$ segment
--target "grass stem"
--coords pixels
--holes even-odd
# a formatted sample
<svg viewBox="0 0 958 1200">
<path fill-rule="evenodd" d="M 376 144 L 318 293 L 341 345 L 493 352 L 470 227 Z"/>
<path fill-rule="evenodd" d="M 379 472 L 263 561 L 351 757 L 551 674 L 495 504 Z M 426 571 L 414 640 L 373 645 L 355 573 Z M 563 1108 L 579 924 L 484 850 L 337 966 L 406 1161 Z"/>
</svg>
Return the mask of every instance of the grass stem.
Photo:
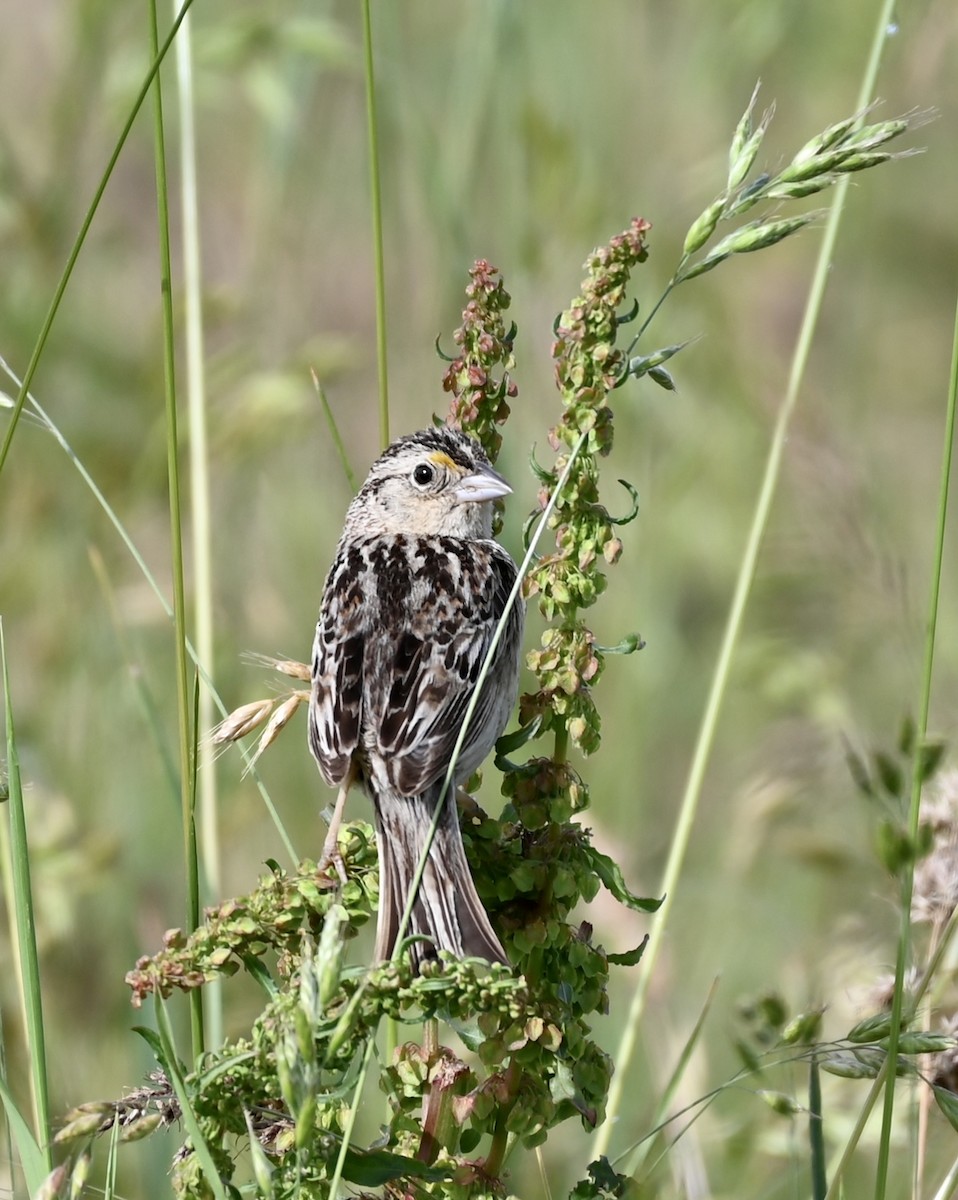
<svg viewBox="0 0 958 1200">
<path fill-rule="evenodd" d="M 193 738 L 186 638 L 186 617 L 178 436 L 168 188 L 161 76 L 158 71 L 154 79 L 153 122 L 163 327 L 163 357 L 173 590 L 174 637 L 176 666 L 180 785 L 187 893 L 187 930 L 191 932 L 199 926 L 201 912 L 195 813 L 194 773 L 192 763 Z M 194 1055 L 199 1057 L 204 1045 L 201 990 L 193 988 L 189 994 Z M 157 56 L 159 43 L 156 0 L 150 0 L 150 40 L 153 57 Z"/>
<path fill-rule="evenodd" d="M 193 601 L 197 654 L 206 671 L 201 673 L 198 699 L 197 730 L 210 730 L 214 723 L 214 702 L 211 687 L 214 653 L 212 531 L 208 450 L 199 213 L 193 87 L 191 19 L 188 14 L 181 26 L 175 54 L 179 120 L 179 158 L 181 179 L 183 294 L 187 404 L 189 420 L 190 514 L 192 539 Z M 203 880 L 206 902 L 213 902 L 223 894 L 214 748 L 209 738 L 199 738 L 197 770 Z M 222 991 L 219 981 L 213 981 L 208 991 L 206 1017 L 209 1045 L 217 1046 L 223 1038 Z M 173 16 L 177 16 L 182 0 L 173 0 Z"/>
<path fill-rule="evenodd" d="M 380 171 L 380 163 L 370 0 L 362 0 L 364 56 L 370 189 L 375 278 L 375 298 L 377 341 L 377 359 L 379 394 L 379 432 L 382 448 L 390 443 L 385 286 Z"/>
<path fill-rule="evenodd" d="M 6 757 L 10 834 L 9 840 L 15 940 L 19 967 L 18 980 L 21 985 L 21 1001 L 29 1048 L 30 1082 L 35 1138 L 48 1172 L 53 1168 L 47 1067 L 40 973 L 28 842 L 12 702 L 2 623 L 0 619 L 0 654 L 6 718 Z"/>
</svg>

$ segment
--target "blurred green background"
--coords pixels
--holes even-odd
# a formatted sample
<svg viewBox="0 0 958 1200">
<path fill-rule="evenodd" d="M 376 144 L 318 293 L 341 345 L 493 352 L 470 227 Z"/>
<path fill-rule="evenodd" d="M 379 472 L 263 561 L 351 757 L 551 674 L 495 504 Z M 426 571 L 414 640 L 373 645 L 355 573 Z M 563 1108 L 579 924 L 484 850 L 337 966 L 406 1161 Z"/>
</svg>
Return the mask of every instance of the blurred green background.
<svg viewBox="0 0 958 1200">
<path fill-rule="evenodd" d="M 872 853 L 873 817 L 850 783 L 842 744 L 889 744 L 903 715 L 917 706 L 956 284 L 958 11 L 950 0 L 902 4 L 884 50 L 879 118 L 933 108 L 938 117 L 907 138 L 926 153 L 856 177 L 690 854 L 612 1151 L 645 1133 L 656 1098 L 716 976 L 719 992 L 682 1098 L 688 1102 L 728 1078 L 738 1065 L 731 1042 L 739 998 L 777 987 L 795 1007 L 827 1003 L 826 1034 L 839 1036 L 860 1011 L 866 988 L 894 960 L 895 896 Z M 519 330 L 516 402 L 500 464 L 515 486 L 505 538 L 514 552 L 536 489 L 525 459 L 559 414 L 549 354 L 552 318 L 577 291 L 585 254 L 640 214 L 652 221 L 651 257 L 635 281 L 647 309 L 670 277 L 688 225 L 724 185 L 728 140 L 757 80 L 777 112 L 757 166 L 776 169 L 807 139 L 853 109 L 879 5 L 814 0 L 407 2 L 373 7 L 380 112 L 393 433 L 419 428 L 445 406 L 434 339 L 451 348 L 468 267 L 480 255 L 503 269 Z M 360 13 L 357 4 L 200 0 L 192 10 L 215 536 L 216 682 L 229 706 L 267 694 L 269 680 L 239 657 L 247 650 L 306 658 L 325 571 L 350 497 L 309 378 L 313 366 L 323 381 L 358 474 L 378 452 L 374 313 Z M 54 1108 L 121 1093 L 148 1069 L 122 975 L 185 916 L 179 805 L 141 697 L 148 691 L 168 754 L 176 760 L 175 674 L 170 625 L 100 509 L 51 436 L 23 422 L 0 484 L 0 598 L 33 845 Z M 620 475 L 637 487 L 642 507 L 592 624 L 603 644 L 638 630 L 648 643 L 639 655 L 610 661 L 598 693 L 605 745 L 582 769 L 592 789 L 595 839 L 619 858 L 636 892 L 656 892 L 821 234 L 815 228 L 770 251 L 732 261 L 675 294 L 654 322 L 645 349 L 702 335 L 674 364 L 678 393 L 634 383 L 616 394 L 617 441 L 605 475 L 608 507 L 626 509 Z M 9 0 L 0 44 L 0 353 L 22 374 L 72 240 L 149 62 L 146 6 L 100 0 Z M 170 579 L 152 130 L 145 111 L 122 152 L 32 389 L 98 482 L 165 587 Z M 747 1089 L 721 1099 L 668 1158 L 661 1195 L 792 1196 L 806 1157 L 804 1126 L 773 1118 Z M 259 796 L 233 752 L 219 761 L 226 896 L 250 890 L 265 858 L 284 854 Z M 263 760 L 263 774 L 301 855 L 319 852 L 324 793 L 298 723 Z M 953 552 L 946 560 L 932 727 L 950 738 L 958 705 L 958 579 Z M 590 1159 L 587 1135 L 570 1127 L 545 1148 L 555 1195 L 564 1195 Z M 166 1146 L 126 1151 L 126 1194 L 164 1196 Z M 610 950 L 634 946 L 648 921 L 600 901 L 587 914 Z M 621 970 L 596 1037 L 612 1053 L 634 983 Z M 12 972 L 4 970 L 0 993 L 14 1081 L 21 1066 Z M 834 1134 L 865 1088 L 845 1081 L 825 1092 Z M 227 988 L 227 1031 L 239 1032 L 255 1010 L 253 994 Z M 164 74 L 172 150 L 177 128 L 172 66 Z M 178 169 L 171 153 L 174 235 L 179 228 Z M 520 1173 L 512 1186 L 531 1196 L 539 1185 Z M 775 1085 L 802 1089 L 801 1071 Z"/>
</svg>

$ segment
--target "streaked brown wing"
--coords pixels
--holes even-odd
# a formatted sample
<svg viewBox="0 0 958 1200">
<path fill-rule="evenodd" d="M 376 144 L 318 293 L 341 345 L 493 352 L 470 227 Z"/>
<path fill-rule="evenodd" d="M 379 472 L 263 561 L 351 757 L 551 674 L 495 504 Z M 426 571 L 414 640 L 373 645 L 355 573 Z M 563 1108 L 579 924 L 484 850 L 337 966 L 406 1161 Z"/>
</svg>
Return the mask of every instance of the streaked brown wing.
<svg viewBox="0 0 958 1200">
<path fill-rule="evenodd" d="M 367 621 L 368 563 L 360 548 L 353 544 L 341 545 L 327 578 L 313 647 L 312 664 L 312 692 L 309 710 L 309 745 L 326 783 L 336 787 L 344 778 L 359 741 L 363 706 L 363 676 Z"/>
<path fill-rule="evenodd" d="M 415 558 L 402 632 L 397 638 L 373 634 L 366 655 L 368 737 L 382 758 L 391 782 L 402 795 L 418 795 L 445 774 L 493 634 L 516 576 L 516 568 L 505 551 L 489 541 L 470 548 L 438 539 Z M 521 607 L 515 607 L 473 714 L 460 757 L 461 773 L 476 769 L 498 736 L 513 702 L 517 669 L 516 658 L 522 618 Z M 434 556 L 435 547 L 446 552 Z"/>
</svg>

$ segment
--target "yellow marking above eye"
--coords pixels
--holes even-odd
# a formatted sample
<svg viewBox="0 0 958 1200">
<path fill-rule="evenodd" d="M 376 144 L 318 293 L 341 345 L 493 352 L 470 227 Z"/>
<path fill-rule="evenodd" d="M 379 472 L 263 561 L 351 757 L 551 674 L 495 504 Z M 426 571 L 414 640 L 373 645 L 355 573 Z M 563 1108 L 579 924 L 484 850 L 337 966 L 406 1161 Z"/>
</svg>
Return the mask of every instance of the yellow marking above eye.
<svg viewBox="0 0 958 1200">
<path fill-rule="evenodd" d="M 429 460 L 439 466 L 443 467 L 448 470 L 456 471 L 460 470 L 457 465 L 445 452 L 438 451 L 428 456 Z"/>
</svg>

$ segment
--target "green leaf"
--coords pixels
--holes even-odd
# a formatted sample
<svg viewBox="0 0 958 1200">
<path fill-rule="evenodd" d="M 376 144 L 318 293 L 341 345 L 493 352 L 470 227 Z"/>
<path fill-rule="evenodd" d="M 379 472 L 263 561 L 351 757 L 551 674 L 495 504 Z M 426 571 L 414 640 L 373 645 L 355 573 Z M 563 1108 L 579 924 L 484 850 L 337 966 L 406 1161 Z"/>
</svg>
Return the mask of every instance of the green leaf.
<svg viewBox="0 0 958 1200">
<path fill-rule="evenodd" d="M 655 913 L 662 903 L 662 899 L 640 898 L 633 895 L 626 886 L 621 870 L 613 860 L 599 851 L 592 845 L 582 847 L 584 856 L 592 869 L 609 892 L 621 903 L 633 910 L 649 913 Z"/>
<path fill-rule="evenodd" d="M 914 861 L 914 847 L 906 831 L 894 822 L 886 819 L 880 822 L 876 834 L 876 846 L 879 860 L 890 874 L 896 875 L 910 862 Z"/>
<path fill-rule="evenodd" d="M 244 952 L 238 955 L 246 971 L 263 989 L 268 997 L 272 999 L 278 994 L 278 989 L 268 969 L 263 961 L 253 954 Z"/>
<path fill-rule="evenodd" d="M 473 1128 L 469 1128 L 462 1131 L 459 1141 L 459 1149 L 461 1154 L 470 1154 L 478 1145 L 481 1140 L 482 1135 L 479 1130 Z"/>
<path fill-rule="evenodd" d="M 537 736 L 542 725 L 542 714 L 536 714 L 530 722 L 507 734 L 503 734 L 495 743 L 495 752 L 497 756 L 505 756 L 521 748 Z"/>
<path fill-rule="evenodd" d="M 896 798 L 901 796 L 903 787 L 903 778 L 901 768 L 893 757 L 881 751 L 876 751 L 873 756 L 873 760 L 878 778 L 885 791 L 891 796 Z"/>
<path fill-rule="evenodd" d="M 8 1127 L 15 1143 L 28 1192 L 32 1196 L 37 1193 L 48 1174 L 48 1168 L 43 1151 L 37 1142 L 27 1122 L 19 1110 L 13 1097 L 7 1088 L 4 1080 L 0 1077 L 0 1094 L 5 1110 Z"/>
<path fill-rule="evenodd" d="M 627 635 L 615 646 L 595 645 L 594 650 L 604 655 L 628 655 L 644 648 L 646 644 L 640 635 L 633 633 Z"/>
<path fill-rule="evenodd" d="M 936 1103 L 943 1114 L 955 1130 L 958 1131 L 958 1096 L 950 1090 L 939 1085 L 933 1085 Z"/>
<path fill-rule="evenodd" d="M 638 513 L 639 509 L 638 493 L 636 488 L 628 481 L 622 478 L 618 479 L 619 484 L 625 488 L 629 494 L 632 502 L 632 506 L 628 514 L 623 517 L 617 518 L 609 516 L 610 525 L 619 526 L 625 525 L 634 520 Z"/>
<path fill-rule="evenodd" d="M 420 1161 L 384 1150 L 368 1151 L 357 1150 L 351 1146 L 346 1151 L 342 1179 L 364 1187 L 378 1187 L 397 1179 L 412 1178 L 433 1182 L 449 1180 L 450 1173 L 448 1169 L 431 1167 Z"/>
<path fill-rule="evenodd" d="M 540 484 L 547 484 L 551 487 L 555 485 L 556 481 L 556 476 L 554 472 L 540 466 L 535 456 L 535 446 L 529 453 L 529 464 L 533 474 Z"/>
<path fill-rule="evenodd" d="M 42 987 L 41 983 L 29 846 L 12 700 L 2 624 L 0 619 L 0 655 L 5 709 L 8 801 L 9 805 L 9 855 L 11 888 L 5 899 L 12 900 L 15 937 L 14 953 L 18 955 L 21 974 L 22 1019 L 26 1028 L 30 1076 L 37 1127 L 35 1134 L 47 1175 L 53 1168 L 53 1159 L 48 1146 L 50 1119 Z"/>
<path fill-rule="evenodd" d="M 132 1031 L 142 1038 L 149 1046 L 159 1063 L 162 1063 L 164 1058 L 164 1050 L 160 1037 L 156 1031 L 148 1027 L 138 1025 L 132 1027 Z"/>
<path fill-rule="evenodd" d="M 647 934 L 642 942 L 632 951 L 620 953 L 608 953 L 606 957 L 610 964 L 627 967 L 636 965 L 640 960 L 646 948 L 649 938 Z"/>
<path fill-rule="evenodd" d="M 578 1182 L 571 1193 L 569 1200 L 638 1200 L 640 1193 L 636 1181 L 631 1177 L 619 1174 L 614 1170 L 606 1156 L 602 1156 L 588 1166 L 589 1178 Z"/>
<path fill-rule="evenodd" d="M 274 1168 L 255 1133 L 250 1113 L 244 1106 L 243 1113 L 248 1133 L 248 1143 L 250 1155 L 259 1194 L 265 1200 L 271 1200 L 274 1194 L 273 1179 Z"/>
<path fill-rule="evenodd" d="M 946 750 L 944 741 L 928 739 L 922 744 L 919 751 L 919 773 L 921 782 L 924 783 L 936 773 Z"/>
</svg>

